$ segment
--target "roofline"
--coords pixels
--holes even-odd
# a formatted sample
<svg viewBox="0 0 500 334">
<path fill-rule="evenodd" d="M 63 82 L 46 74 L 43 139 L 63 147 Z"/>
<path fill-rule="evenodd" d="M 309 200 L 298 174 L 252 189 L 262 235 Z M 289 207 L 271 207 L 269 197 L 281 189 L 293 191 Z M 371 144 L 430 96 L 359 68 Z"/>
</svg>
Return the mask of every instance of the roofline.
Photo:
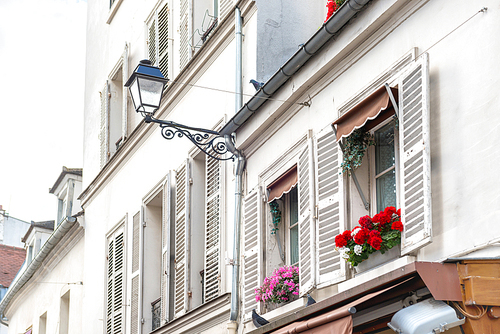
<svg viewBox="0 0 500 334">
<path fill-rule="evenodd" d="M 325 22 L 319 30 L 298 50 L 295 53 L 257 92 L 224 126 L 220 132 L 223 135 L 230 135 L 238 130 L 247 120 L 251 118 L 266 101 L 277 92 L 280 88 L 287 80 L 301 69 L 303 65 L 319 51 L 337 32 L 358 12 L 371 0 L 348 0 L 336 11 L 329 20 Z"/>
<path fill-rule="evenodd" d="M 49 193 L 54 194 L 54 192 L 59 185 L 67 174 L 77 175 L 78 176 L 82 176 L 83 172 L 83 168 L 68 168 L 64 166 L 63 165 L 62 170 L 62 171 L 53 186 L 49 189 Z"/>
</svg>

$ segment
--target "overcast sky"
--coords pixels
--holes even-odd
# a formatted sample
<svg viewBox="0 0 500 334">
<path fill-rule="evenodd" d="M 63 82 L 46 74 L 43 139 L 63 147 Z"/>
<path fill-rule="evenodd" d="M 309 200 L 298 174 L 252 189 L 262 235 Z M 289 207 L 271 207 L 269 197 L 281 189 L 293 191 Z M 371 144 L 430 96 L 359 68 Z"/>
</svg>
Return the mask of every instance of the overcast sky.
<svg viewBox="0 0 500 334">
<path fill-rule="evenodd" d="M 62 170 L 62 166 L 73 168 L 82 167 L 83 147 L 83 104 L 85 53 L 86 1 L 82 0 L 0 0 L 0 204 L 11 216 L 28 221 L 39 221 L 55 219 L 57 211 L 56 197 L 48 192 Z"/>
</svg>

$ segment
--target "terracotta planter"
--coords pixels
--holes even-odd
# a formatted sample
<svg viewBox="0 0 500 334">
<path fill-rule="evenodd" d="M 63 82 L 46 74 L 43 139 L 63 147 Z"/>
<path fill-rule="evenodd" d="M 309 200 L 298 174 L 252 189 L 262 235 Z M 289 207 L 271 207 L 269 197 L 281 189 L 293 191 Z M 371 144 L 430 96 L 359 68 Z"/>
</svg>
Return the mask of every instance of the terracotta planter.
<svg viewBox="0 0 500 334">
<path fill-rule="evenodd" d="M 378 251 L 370 255 L 368 259 L 362 262 L 354 267 L 356 273 L 360 273 L 371 269 L 377 267 L 390 261 L 399 258 L 401 253 L 400 248 L 400 244 L 390 249 L 383 254 Z"/>
</svg>

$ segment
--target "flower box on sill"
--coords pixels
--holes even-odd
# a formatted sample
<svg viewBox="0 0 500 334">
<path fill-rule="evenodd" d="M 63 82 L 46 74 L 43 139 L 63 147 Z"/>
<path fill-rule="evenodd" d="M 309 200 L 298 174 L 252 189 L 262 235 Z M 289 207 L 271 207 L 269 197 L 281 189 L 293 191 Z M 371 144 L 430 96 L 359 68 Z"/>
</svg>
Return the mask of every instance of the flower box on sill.
<svg viewBox="0 0 500 334">
<path fill-rule="evenodd" d="M 299 291 L 299 268 L 294 266 L 285 266 L 275 270 L 271 276 L 264 279 L 263 285 L 255 290 L 255 295 L 256 301 L 265 303 L 266 309 L 269 311 L 280 307 L 281 306 L 298 299 Z"/>
<path fill-rule="evenodd" d="M 355 266 L 354 269 L 357 274 L 367 271 L 380 266 L 392 260 L 396 259 L 400 257 L 401 252 L 400 244 L 390 249 L 383 254 L 380 252 L 376 252 L 371 254 L 368 259 Z"/>
</svg>

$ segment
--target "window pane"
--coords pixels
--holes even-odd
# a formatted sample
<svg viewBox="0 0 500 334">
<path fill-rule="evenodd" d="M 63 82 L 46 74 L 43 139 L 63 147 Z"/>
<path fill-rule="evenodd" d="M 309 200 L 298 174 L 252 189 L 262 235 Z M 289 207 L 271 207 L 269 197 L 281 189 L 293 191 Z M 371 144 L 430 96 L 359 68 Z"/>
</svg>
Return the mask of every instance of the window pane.
<svg viewBox="0 0 500 334">
<path fill-rule="evenodd" d="M 394 122 L 391 122 L 375 132 L 375 147 L 376 169 L 376 173 L 377 175 L 395 164 L 394 137 Z"/>
<path fill-rule="evenodd" d="M 298 222 L 298 193 L 297 188 L 299 187 L 295 186 L 289 193 L 290 199 L 290 226 L 292 226 Z"/>
<path fill-rule="evenodd" d="M 393 169 L 376 179 L 376 185 L 377 207 L 378 212 L 382 210 L 388 206 L 392 206 L 396 207 L 396 180 L 395 169 Z"/>
<path fill-rule="evenodd" d="M 289 193 L 290 212 L 289 213 L 290 220 L 289 224 L 290 232 L 290 264 L 298 264 L 299 259 L 298 242 L 298 196 L 297 185 Z"/>
</svg>

